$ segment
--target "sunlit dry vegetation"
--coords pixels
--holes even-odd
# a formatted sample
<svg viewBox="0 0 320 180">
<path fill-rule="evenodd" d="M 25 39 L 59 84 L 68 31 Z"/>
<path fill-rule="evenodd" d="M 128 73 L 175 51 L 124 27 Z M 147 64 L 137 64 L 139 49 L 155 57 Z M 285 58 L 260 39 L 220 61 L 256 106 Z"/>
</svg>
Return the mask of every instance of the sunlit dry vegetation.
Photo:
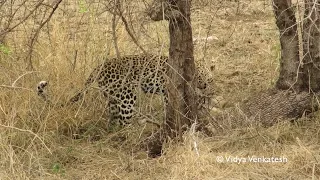
<svg viewBox="0 0 320 180">
<path fill-rule="evenodd" d="M 141 53 L 143 48 L 146 52 L 168 55 L 169 39 L 167 22 L 153 22 L 146 16 L 143 1 L 123 1 L 120 8 L 134 37 L 130 36 L 122 19 L 112 15 L 114 3 L 106 1 L 62 1 L 50 18 L 53 7 L 50 1 L 41 1 L 41 7 L 32 12 L 40 1 L 0 1 L 0 100 L 0 179 L 230 179 L 320 179 L 320 133 L 320 122 L 318 112 L 311 117 L 305 117 L 294 123 L 285 121 L 270 127 L 251 126 L 243 128 L 227 129 L 218 133 L 209 127 L 210 133 L 196 132 L 192 129 L 186 132 L 182 143 L 169 142 L 165 144 L 164 153 L 161 157 L 149 158 L 141 145 L 144 139 L 158 127 L 151 124 L 139 123 L 146 118 L 160 122 L 164 114 L 159 96 L 145 95 L 141 94 L 136 116 L 132 125 L 121 130 L 107 129 L 107 120 L 104 114 L 106 103 L 100 91 L 92 87 L 82 102 L 69 106 L 62 105 L 81 88 L 91 70 L 107 57 L 126 55 Z M 195 60 L 209 69 L 214 66 L 212 73 L 215 83 L 216 107 L 209 110 L 205 121 L 210 121 L 216 113 L 235 104 L 264 89 L 273 87 L 278 76 L 280 52 L 279 36 L 270 2 L 265 0 L 253 1 L 240 0 L 236 1 L 216 1 L 194 0 L 192 7 L 192 23 L 195 48 Z M 286 157 L 288 162 L 276 163 L 228 162 L 220 163 L 216 161 L 217 156 L 245 158 L 253 156 L 262 157 Z M 36 93 L 36 84 L 42 80 L 49 80 L 48 92 L 51 103 L 44 102 Z M 24 19 L 30 13 L 29 17 Z"/>
</svg>

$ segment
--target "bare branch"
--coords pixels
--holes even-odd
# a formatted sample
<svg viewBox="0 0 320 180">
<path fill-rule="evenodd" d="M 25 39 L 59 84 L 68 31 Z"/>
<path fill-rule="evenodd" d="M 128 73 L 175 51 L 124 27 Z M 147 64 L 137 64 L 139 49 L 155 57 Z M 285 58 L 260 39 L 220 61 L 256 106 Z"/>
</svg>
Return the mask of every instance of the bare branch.
<svg viewBox="0 0 320 180">
<path fill-rule="evenodd" d="M 118 9 L 119 13 L 119 15 L 121 19 L 124 24 L 126 30 L 129 35 L 133 41 L 138 47 L 142 52 L 146 54 L 147 53 L 144 49 L 139 43 L 132 32 L 129 27 L 129 25 L 126 19 L 123 15 L 123 13 L 121 9 Z"/>
<path fill-rule="evenodd" d="M 32 61 L 31 58 L 32 60 L 32 55 L 34 43 L 38 36 L 41 30 L 45 24 L 49 22 L 54 13 L 57 9 L 59 5 L 62 1 L 63 0 L 57 0 L 55 4 L 53 6 L 52 10 L 47 19 L 43 21 L 37 29 L 34 35 L 31 39 L 30 44 L 29 51 L 28 55 L 29 63 L 28 65 L 29 69 L 33 69 Z"/>
<path fill-rule="evenodd" d="M 117 38 L 116 31 L 117 24 L 116 19 L 116 6 L 120 5 L 119 4 L 119 1 L 118 0 L 114 0 L 114 7 L 113 11 L 112 24 L 112 30 L 113 40 L 114 46 L 116 53 L 117 57 L 120 58 L 120 53 L 119 51 Z"/>
<path fill-rule="evenodd" d="M 2 32 L 0 32 L 0 37 L 5 35 L 6 34 L 10 32 L 20 25 L 28 19 L 40 6 L 43 2 L 45 0 L 41 0 L 35 7 L 35 8 L 32 9 L 27 16 L 26 16 L 20 21 L 11 27 L 8 28 Z"/>
</svg>

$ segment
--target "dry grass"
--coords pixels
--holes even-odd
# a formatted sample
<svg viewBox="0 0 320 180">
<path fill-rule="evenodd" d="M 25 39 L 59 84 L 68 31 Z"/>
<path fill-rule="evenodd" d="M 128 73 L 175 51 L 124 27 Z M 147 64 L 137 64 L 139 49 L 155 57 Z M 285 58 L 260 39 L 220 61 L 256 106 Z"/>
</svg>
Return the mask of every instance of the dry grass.
<svg viewBox="0 0 320 180">
<path fill-rule="evenodd" d="M 5 39 L 12 52 L 8 55 L 0 53 L 0 84 L 15 87 L 0 87 L 0 179 L 320 179 L 320 132 L 320 120 L 318 112 L 312 119 L 302 119 L 297 123 L 281 123 L 269 128 L 251 127 L 240 129 L 228 129 L 223 133 L 208 137 L 199 132 L 186 132 L 183 143 L 168 142 L 165 146 L 163 156 L 153 159 L 147 158 L 147 153 L 139 149 L 140 143 L 146 133 L 152 131 L 154 127 L 135 124 L 119 131 L 109 132 L 106 128 L 106 121 L 103 115 L 105 104 L 99 92 L 93 89 L 86 97 L 82 106 L 76 105 L 72 107 L 61 108 L 60 104 L 72 96 L 83 83 L 91 69 L 101 61 L 105 55 L 115 56 L 112 42 L 111 23 L 108 13 L 100 14 L 102 7 L 91 5 L 86 12 L 79 12 L 79 3 L 60 5 L 59 15 L 53 17 L 49 26 L 49 31 L 42 32 L 34 51 L 33 62 L 37 71 L 26 74 L 26 43 L 29 37 L 22 31 L 15 31 Z M 273 86 L 278 74 L 279 45 L 278 35 L 270 5 L 263 1 L 248 1 L 224 1 L 203 6 L 204 0 L 194 6 L 193 17 L 194 36 L 198 38 L 209 36 L 216 37 L 211 41 L 197 43 L 195 49 L 196 60 L 215 66 L 214 73 L 218 96 L 223 96 L 228 105 L 247 98 L 251 94 Z M 148 52 L 167 52 L 168 42 L 167 23 L 151 23 L 136 7 L 131 17 L 137 38 Z M 258 163 L 248 162 L 236 163 L 228 162 L 220 163 L 216 161 L 217 156 L 238 158 L 259 157 L 287 157 L 288 163 Z M 127 35 L 120 23 L 117 30 L 120 54 L 132 54 L 140 52 Z M 155 120 L 161 117 L 161 104 L 149 100 L 150 98 L 142 97 L 138 109 L 142 115 L 153 116 Z M 39 80 L 49 80 L 52 105 L 45 104 L 36 95 L 34 89 Z M 14 84 L 15 79 L 24 74 L 21 78 Z"/>
</svg>

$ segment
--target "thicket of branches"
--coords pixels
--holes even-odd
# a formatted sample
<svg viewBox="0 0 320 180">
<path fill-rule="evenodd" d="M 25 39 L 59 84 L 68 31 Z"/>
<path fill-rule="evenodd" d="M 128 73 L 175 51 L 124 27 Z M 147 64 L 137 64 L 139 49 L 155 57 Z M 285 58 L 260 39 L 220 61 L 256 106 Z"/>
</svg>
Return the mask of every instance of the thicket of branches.
<svg viewBox="0 0 320 180">
<path fill-rule="evenodd" d="M 293 87 L 300 90 L 317 92 L 320 89 L 319 82 L 320 73 L 319 68 L 319 23 L 319 2 L 316 0 L 308 0 L 294 4 L 289 1 L 280 1 L 274 0 L 273 5 L 277 20 L 277 24 L 280 31 L 280 38 L 282 53 L 280 76 L 277 84 L 277 88 L 282 89 L 289 89 Z M 0 2 L 0 56 L 10 55 L 16 62 L 22 62 L 28 70 L 35 70 L 35 47 L 42 37 L 50 40 L 51 36 L 50 29 L 50 22 L 55 15 L 61 17 L 72 13 L 65 11 L 64 6 L 68 6 L 68 2 L 60 0 L 52 1 L 41 0 L 41 1 L 24 0 L 20 1 L 14 0 L 4 0 Z M 137 31 L 136 25 L 140 25 L 139 30 L 143 29 L 144 24 L 141 16 L 147 15 L 144 11 L 136 12 L 135 2 L 130 1 L 112 0 L 87 2 L 82 0 L 77 3 L 76 11 L 84 13 L 89 11 L 95 14 L 99 18 L 109 18 L 108 24 L 101 24 L 101 26 L 111 26 L 111 31 L 107 33 L 112 37 L 112 48 L 117 56 L 124 55 L 124 51 L 120 49 L 118 42 L 119 35 L 117 30 L 120 25 L 125 28 L 125 33 L 136 47 L 136 51 L 144 53 L 148 52 L 147 48 L 142 45 L 140 35 Z M 201 7 L 208 5 L 214 1 L 203 0 L 196 3 L 191 7 L 191 12 Z M 16 32 L 23 34 L 22 41 L 16 42 L 11 40 L 11 36 Z M 71 62 L 73 70 L 76 66 L 79 51 L 75 50 L 75 52 L 71 52 L 74 57 Z M 149 38 L 159 47 L 163 47 L 161 40 Z M 153 4 L 151 1 L 140 1 L 146 8 Z M 241 1 L 237 1 L 238 5 L 236 11 L 241 11 Z M 23 51 L 22 53 L 11 54 L 12 49 L 16 52 Z M 164 3 L 171 3 L 175 1 L 158 1 Z M 208 33 L 209 35 L 211 25 L 208 25 Z M 109 47 L 105 53 L 107 55 L 111 48 Z M 218 3 L 223 9 L 224 3 Z M 82 23 L 80 16 L 79 28 Z M 203 50 L 205 57 L 206 46 Z M 167 14 L 159 14 L 164 16 Z M 68 17 L 72 20 L 72 16 Z M 89 27 L 86 31 L 90 31 Z M 149 36 L 145 33 L 144 36 Z"/>
</svg>

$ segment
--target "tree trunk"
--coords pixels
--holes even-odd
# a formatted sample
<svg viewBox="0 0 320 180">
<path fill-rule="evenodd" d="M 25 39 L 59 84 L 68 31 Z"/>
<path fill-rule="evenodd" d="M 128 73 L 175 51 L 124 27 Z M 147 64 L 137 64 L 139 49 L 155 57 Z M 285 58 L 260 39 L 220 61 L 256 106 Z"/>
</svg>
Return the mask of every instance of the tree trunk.
<svg viewBox="0 0 320 180">
<path fill-rule="evenodd" d="M 278 122 L 279 120 L 294 119 L 300 118 L 303 114 L 311 112 L 316 108 L 312 102 L 312 96 L 308 91 L 310 88 L 319 94 L 320 86 L 320 73 L 319 69 L 320 65 L 320 36 L 319 30 L 320 26 L 319 15 L 319 0 L 316 2 L 313 0 L 305 0 L 306 7 L 304 27 L 302 29 L 302 40 L 303 44 L 304 58 L 300 60 L 299 53 L 299 44 L 298 31 L 294 8 L 291 3 L 291 0 L 273 0 L 273 7 L 277 26 L 280 32 L 281 55 L 280 64 L 280 74 L 275 89 L 260 92 L 257 96 L 250 97 L 247 103 L 245 102 L 240 105 L 241 112 L 251 119 L 258 121 L 265 125 L 272 125 Z"/>
<path fill-rule="evenodd" d="M 167 89 L 168 101 L 166 105 L 166 116 L 164 126 L 161 130 L 148 140 L 147 144 L 150 156 L 156 156 L 161 154 L 162 143 L 166 140 L 168 136 L 177 140 L 182 140 L 182 135 L 184 131 L 194 123 L 197 118 L 197 97 L 195 89 L 197 86 L 197 81 L 195 77 L 196 72 L 193 51 L 192 28 L 191 29 L 190 12 L 191 0 L 156 0 L 148 7 L 147 12 L 153 21 L 169 20 L 170 43 L 168 67 L 167 68 L 168 74 Z"/>
<path fill-rule="evenodd" d="M 197 103 L 194 87 L 196 87 L 195 72 L 195 67 L 193 51 L 192 31 L 190 17 L 190 0 L 182 0 L 173 5 L 172 1 L 171 7 L 177 7 L 177 10 L 181 12 L 179 17 L 170 18 L 169 23 L 170 41 L 168 74 L 169 80 L 167 85 L 168 89 L 168 103 L 166 109 L 166 116 L 167 132 L 170 132 L 170 136 L 182 138 L 182 132 L 193 124 L 197 117 L 197 108 L 196 101 Z"/>
<path fill-rule="evenodd" d="M 257 122 L 265 126 L 271 126 L 280 121 L 287 120 L 294 120 L 299 118 L 303 115 L 311 112 L 317 109 L 317 103 L 313 103 L 313 94 L 309 93 L 310 89 L 319 96 L 320 84 L 320 23 L 319 0 L 305 0 L 304 24 L 302 29 L 303 59 L 299 57 L 299 44 L 298 31 L 294 8 L 291 3 L 291 0 L 273 0 L 273 7 L 277 26 L 280 32 L 281 55 L 280 64 L 280 74 L 275 88 L 259 92 L 259 94 L 251 96 L 248 100 L 241 103 L 238 107 L 228 110 L 221 115 L 217 117 L 217 127 L 222 127 L 225 125 L 235 125 L 231 128 L 238 128 L 243 125 L 246 126 L 251 125 Z M 229 118 L 226 123 L 222 122 L 227 118 Z"/>
<path fill-rule="evenodd" d="M 280 75 L 276 84 L 276 88 L 284 90 L 291 89 L 289 88 L 299 89 L 302 83 L 302 79 L 299 72 L 300 71 L 299 50 L 298 34 L 297 29 L 297 24 L 294 10 L 291 4 L 291 0 L 273 0 L 273 7 L 277 26 L 280 32 L 281 55 L 280 64 Z"/>
<path fill-rule="evenodd" d="M 301 88 L 305 90 L 310 90 L 314 92 L 319 92 L 320 88 L 320 2 L 319 0 L 313 1 L 315 0 L 305 0 L 304 24 L 303 25 L 303 41 L 304 57 L 303 61 L 304 65 L 303 72 L 303 85 Z"/>
</svg>

